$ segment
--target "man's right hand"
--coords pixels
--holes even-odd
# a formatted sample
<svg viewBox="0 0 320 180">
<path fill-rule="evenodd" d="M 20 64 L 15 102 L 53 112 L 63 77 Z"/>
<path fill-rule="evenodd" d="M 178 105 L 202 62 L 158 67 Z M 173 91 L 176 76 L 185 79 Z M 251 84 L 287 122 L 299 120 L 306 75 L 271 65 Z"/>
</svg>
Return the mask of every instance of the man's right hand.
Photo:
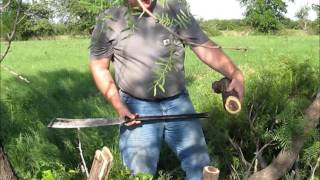
<svg viewBox="0 0 320 180">
<path fill-rule="evenodd" d="M 129 111 L 127 107 L 123 105 L 121 108 L 117 109 L 117 114 L 118 112 L 119 117 L 128 118 L 129 118 L 129 121 L 124 124 L 126 126 L 132 126 L 137 125 L 141 123 L 141 121 L 137 121 L 134 119 L 136 119 L 140 116 L 137 114 L 133 114 Z"/>
</svg>

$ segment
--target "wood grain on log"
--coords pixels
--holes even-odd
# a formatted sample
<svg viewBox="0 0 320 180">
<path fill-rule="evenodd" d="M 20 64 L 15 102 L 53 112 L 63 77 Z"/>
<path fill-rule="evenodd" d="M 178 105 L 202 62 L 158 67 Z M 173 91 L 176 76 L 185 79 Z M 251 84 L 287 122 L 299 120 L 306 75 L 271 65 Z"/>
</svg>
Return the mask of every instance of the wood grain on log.
<svg viewBox="0 0 320 180">
<path fill-rule="evenodd" d="M 203 171 L 202 180 L 218 180 L 219 178 L 219 173 L 220 173 L 219 169 L 211 166 L 208 166 L 204 167 Z"/>
<path fill-rule="evenodd" d="M 107 147 L 103 147 L 102 152 L 101 150 L 97 150 L 95 154 L 91 169 L 90 174 L 88 180 L 107 180 L 111 169 L 113 158 L 113 157 L 110 151 Z"/>
<path fill-rule="evenodd" d="M 304 141 L 303 134 L 302 136 L 295 138 L 292 143 L 292 148 L 288 150 L 282 150 L 278 155 L 272 162 L 272 163 L 262 170 L 255 173 L 249 177 L 249 180 L 275 180 L 280 178 L 286 174 L 292 167 L 298 156 L 300 151 L 303 147 Z M 306 125 L 304 129 L 304 133 L 308 132 L 313 129 L 317 126 L 319 122 L 320 112 L 320 93 L 318 93 L 318 95 L 311 105 L 305 110 L 304 115 L 306 121 L 307 121 Z"/>
</svg>

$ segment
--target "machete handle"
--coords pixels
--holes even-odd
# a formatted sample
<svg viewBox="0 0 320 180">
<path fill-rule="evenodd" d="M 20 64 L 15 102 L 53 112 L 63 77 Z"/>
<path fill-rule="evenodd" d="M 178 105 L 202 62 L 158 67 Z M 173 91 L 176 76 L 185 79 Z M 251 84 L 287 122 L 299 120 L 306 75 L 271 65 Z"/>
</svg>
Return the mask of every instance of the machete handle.
<svg viewBox="0 0 320 180">
<path fill-rule="evenodd" d="M 221 79 L 221 80 L 213 82 L 212 87 L 212 88 L 215 93 L 222 94 L 223 105 L 224 105 L 225 110 L 231 114 L 236 114 L 240 112 L 241 110 L 241 103 L 237 92 L 233 90 L 231 91 L 227 91 L 227 89 L 231 81 L 231 80 L 225 77 Z"/>
</svg>

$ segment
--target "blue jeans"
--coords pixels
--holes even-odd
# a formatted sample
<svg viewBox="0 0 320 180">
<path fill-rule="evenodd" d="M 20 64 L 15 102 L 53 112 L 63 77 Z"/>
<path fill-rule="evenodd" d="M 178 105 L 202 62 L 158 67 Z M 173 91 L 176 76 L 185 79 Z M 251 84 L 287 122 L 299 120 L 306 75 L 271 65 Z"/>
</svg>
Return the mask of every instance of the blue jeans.
<svg viewBox="0 0 320 180">
<path fill-rule="evenodd" d="M 210 161 L 205 140 L 200 122 L 198 119 L 186 120 L 180 119 L 182 120 L 166 121 L 155 121 L 148 123 L 144 123 L 139 126 L 131 127 L 121 126 L 120 131 L 120 149 L 124 165 L 126 166 L 131 170 L 133 174 L 137 174 L 140 172 L 154 174 L 156 173 L 162 139 L 163 141 L 163 138 L 170 148 L 177 156 L 181 163 L 182 168 L 186 174 L 186 179 L 191 180 L 199 180 L 201 179 L 203 167 L 208 165 Z M 137 113 L 141 116 L 150 115 L 165 115 L 186 114 L 195 113 L 194 108 L 186 91 L 174 97 L 161 100 L 149 101 L 137 99 L 121 91 L 120 92 L 120 96 L 122 100 L 128 107 L 132 113 Z"/>
</svg>

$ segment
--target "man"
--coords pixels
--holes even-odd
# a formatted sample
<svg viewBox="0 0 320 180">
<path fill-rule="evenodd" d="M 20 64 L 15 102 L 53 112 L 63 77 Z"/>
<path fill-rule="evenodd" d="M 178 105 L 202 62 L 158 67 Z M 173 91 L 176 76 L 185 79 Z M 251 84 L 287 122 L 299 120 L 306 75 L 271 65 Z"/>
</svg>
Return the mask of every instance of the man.
<svg viewBox="0 0 320 180">
<path fill-rule="evenodd" d="M 132 121 L 120 127 L 120 149 L 124 164 L 135 174 L 141 172 L 155 174 L 159 157 L 161 141 L 165 141 L 181 161 L 181 165 L 186 174 L 186 179 L 201 179 L 202 170 L 210 161 L 201 125 L 198 119 L 190 120 L 183 119 L 178 121 L 157 121 L 150 123 L 142 123 L 134 120 L 138 116 L 157 115 L 189 114 L 195 112 L 185 87 L 184 70 L 184 45 L 181 40 L 168 31 L 159 22 L 146 14 L 131 15 L 134 7 L 139 7 L 137 0 L 128 0 L 128 7 L 113 8 L 108 10 L 100 17 L 92 36 L 91 56 L 90 67 L 93 77 L 98 88 L 105 97 L 113 106 L 120 117 L 129 117 Z M 179 36 L 187 40 L 187 44 L 191 44 L 193 52 L 207 65 L 232 80 L 228 89 L 236 91 L 242 100 L 243 94 L 243 76 L 241 72 L 224 53 L 221 49 L 207 48 L 215 46 L 201 30 L 193 17 L 190 16 L 187 23 L 181 25 L 169 24 L 170 28 Z M 177 17 L 181 10 L 180 2 L 170 1 L 167 6 L 162 6 L 155 0 L 142 0 L 143 6 L 155 14 L 159 15 L 166 13 L 171 17 Z M 154 84 L 160 79 L 158 71 L 162 72 L 163 64 L 171 64 L 171 68 L 165 69 L 163 75 L 165 79 L 162 89 Z M 112 60 L 115 70 L 115 82 L 110 72 L 109 66 Z M 158 89 L 154 95 L 154 87 Z"/>
</svg>

